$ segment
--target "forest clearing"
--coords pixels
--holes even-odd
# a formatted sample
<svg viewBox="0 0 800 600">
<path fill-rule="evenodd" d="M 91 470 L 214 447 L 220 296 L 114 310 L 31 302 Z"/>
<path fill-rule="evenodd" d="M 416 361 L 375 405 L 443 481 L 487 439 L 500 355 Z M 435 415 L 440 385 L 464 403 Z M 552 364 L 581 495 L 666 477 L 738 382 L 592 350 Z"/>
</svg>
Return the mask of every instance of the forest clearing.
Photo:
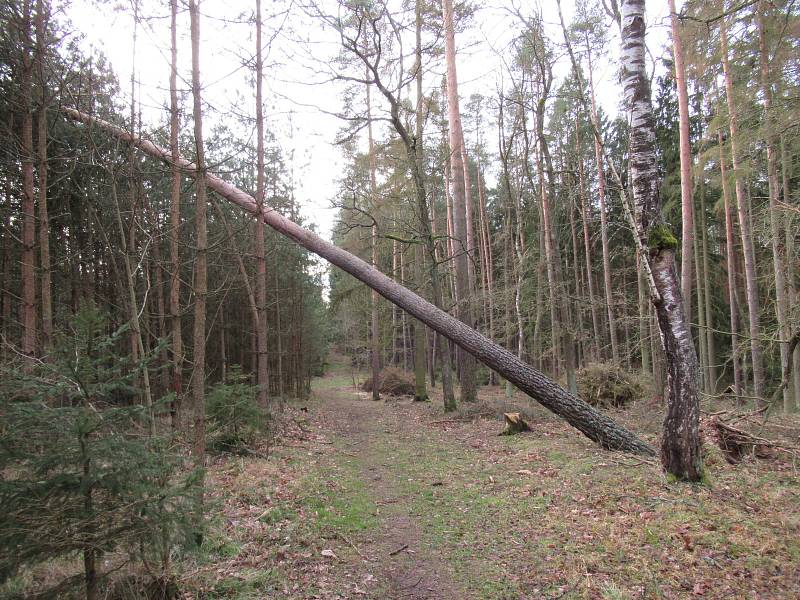
<svg viewBox="0 0 800 600">
<path fill-rule="evenodd" d="M 793 0 L 535 2 L 529 5 L 446 0 L 237 0 L 222 3 L 194 0 L 0 0 L 0 198 L 0 599 L 163 600 L 229 598 L 598 598 L 795 598 L 800 596 L 800 15 Z"/>
</svg>

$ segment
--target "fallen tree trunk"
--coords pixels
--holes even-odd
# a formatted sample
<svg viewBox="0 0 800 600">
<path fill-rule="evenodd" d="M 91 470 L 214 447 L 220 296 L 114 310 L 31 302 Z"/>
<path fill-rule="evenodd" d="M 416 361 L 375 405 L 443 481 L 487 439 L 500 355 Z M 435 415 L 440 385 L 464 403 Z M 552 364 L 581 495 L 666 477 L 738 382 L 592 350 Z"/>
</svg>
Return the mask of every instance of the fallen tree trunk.
<svg viewBox="0 0 800 600">
<path fill-rule="evenodd" d="M 302 228 L 273 209 L 264 206 L 261 211 L 255 199 L 250 195 L 211 173 L 206 173 L 206 185 L 228 201 L 255 215 L 260 214 L 265 223 L 309 251 L 321 257 L 350 274 L 451 341 L 500 374 L 532 398 L 603 447 L 643 455 L 655 455 L 654 450 L 634 434 L 562 387 L 508 351 L 465 324 L 396 282 L 364 261 L 343 249 Z M 174 164 L 170 151 L 132 134 L 110 123 L 70 108 L 62 108 L 63 113 L 71 119 L 99 129 L 138 148 L 142 151 L 169 164 Z M 195 164 L 184 158 L 178 158 L 176 163 L 190 175 L 196 175 Z"/>
</svg>

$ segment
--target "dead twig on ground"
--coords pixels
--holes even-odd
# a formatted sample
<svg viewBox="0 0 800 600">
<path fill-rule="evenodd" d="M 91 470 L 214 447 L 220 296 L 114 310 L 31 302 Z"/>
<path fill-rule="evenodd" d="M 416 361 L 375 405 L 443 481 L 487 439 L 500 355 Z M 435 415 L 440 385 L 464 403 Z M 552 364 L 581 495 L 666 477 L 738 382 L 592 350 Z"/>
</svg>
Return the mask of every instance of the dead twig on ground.
<svg viewBox="0 0 800 600">
<path fill-rule="evenodd" d="M 408 544 L 403 544 L 402 546 L 395 550 L 391 552 L 390 552 L 388 556 L 394 556 L 398 554 L 404 550 L 408 548 Z"/>
</svg>

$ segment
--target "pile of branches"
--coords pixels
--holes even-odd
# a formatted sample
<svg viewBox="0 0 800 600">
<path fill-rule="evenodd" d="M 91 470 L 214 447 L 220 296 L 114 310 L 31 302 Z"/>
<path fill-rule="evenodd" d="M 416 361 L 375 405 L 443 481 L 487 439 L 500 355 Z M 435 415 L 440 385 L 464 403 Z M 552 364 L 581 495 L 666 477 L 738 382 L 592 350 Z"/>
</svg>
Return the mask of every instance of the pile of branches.
<svg viewBox="0 0 800 600">
<path fill-rule="evenodd" d="M 393 396 L 413 396 L 415 392 L 415 386 L 412 374 L 394 367 L 387 367 L 382 370 L 379 375 L 379 384 L 378 391 L 382 394 Z M 371 392 L 373 388 L 373 381 L 371 376 L 364 381 L 361 387 L 362 391 Z"/>
<path fill-rule="evenodd" d="M 735 413 L 727 410 L 708 414 L 701 419 L 701 430 L 707 442 L 711 442 L 720 448 L 727 462 L 731 464 L 737 464 L 749 457 L 760 459 L 774 459 L 780 454 L 795 455 L 798 448 L 780 441 L 762 437 L 744 429 L 741 423 L 760 417 L 762 429 L 764 424 L 763 417 L 767 407 L 746 413 Z"/>
<path fill-rule="evenodd" d="M 598 408 L 616 408 L 623 407 L 644 395 L 644 388 L 637 374 L 632 373 L 613 363 L 593 363 L 579 370 L 576 375 L 579 395 L 588 403 Z"/>
</svg>

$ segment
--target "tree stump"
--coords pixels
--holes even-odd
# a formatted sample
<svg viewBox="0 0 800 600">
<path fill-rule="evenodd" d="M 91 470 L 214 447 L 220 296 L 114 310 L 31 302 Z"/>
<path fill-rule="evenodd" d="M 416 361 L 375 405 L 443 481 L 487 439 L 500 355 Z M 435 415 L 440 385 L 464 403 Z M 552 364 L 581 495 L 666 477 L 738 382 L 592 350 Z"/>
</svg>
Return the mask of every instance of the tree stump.
<svg viewBox="0 0 800 600">
<path fill-rule="evenodd" d="M 531 430 L 531 429 L 527 422 L 522 418 L 520 413 L 504 413 L 505 425 L 505 429 L 498 435 L 512 435 Z"/>
</svg>

